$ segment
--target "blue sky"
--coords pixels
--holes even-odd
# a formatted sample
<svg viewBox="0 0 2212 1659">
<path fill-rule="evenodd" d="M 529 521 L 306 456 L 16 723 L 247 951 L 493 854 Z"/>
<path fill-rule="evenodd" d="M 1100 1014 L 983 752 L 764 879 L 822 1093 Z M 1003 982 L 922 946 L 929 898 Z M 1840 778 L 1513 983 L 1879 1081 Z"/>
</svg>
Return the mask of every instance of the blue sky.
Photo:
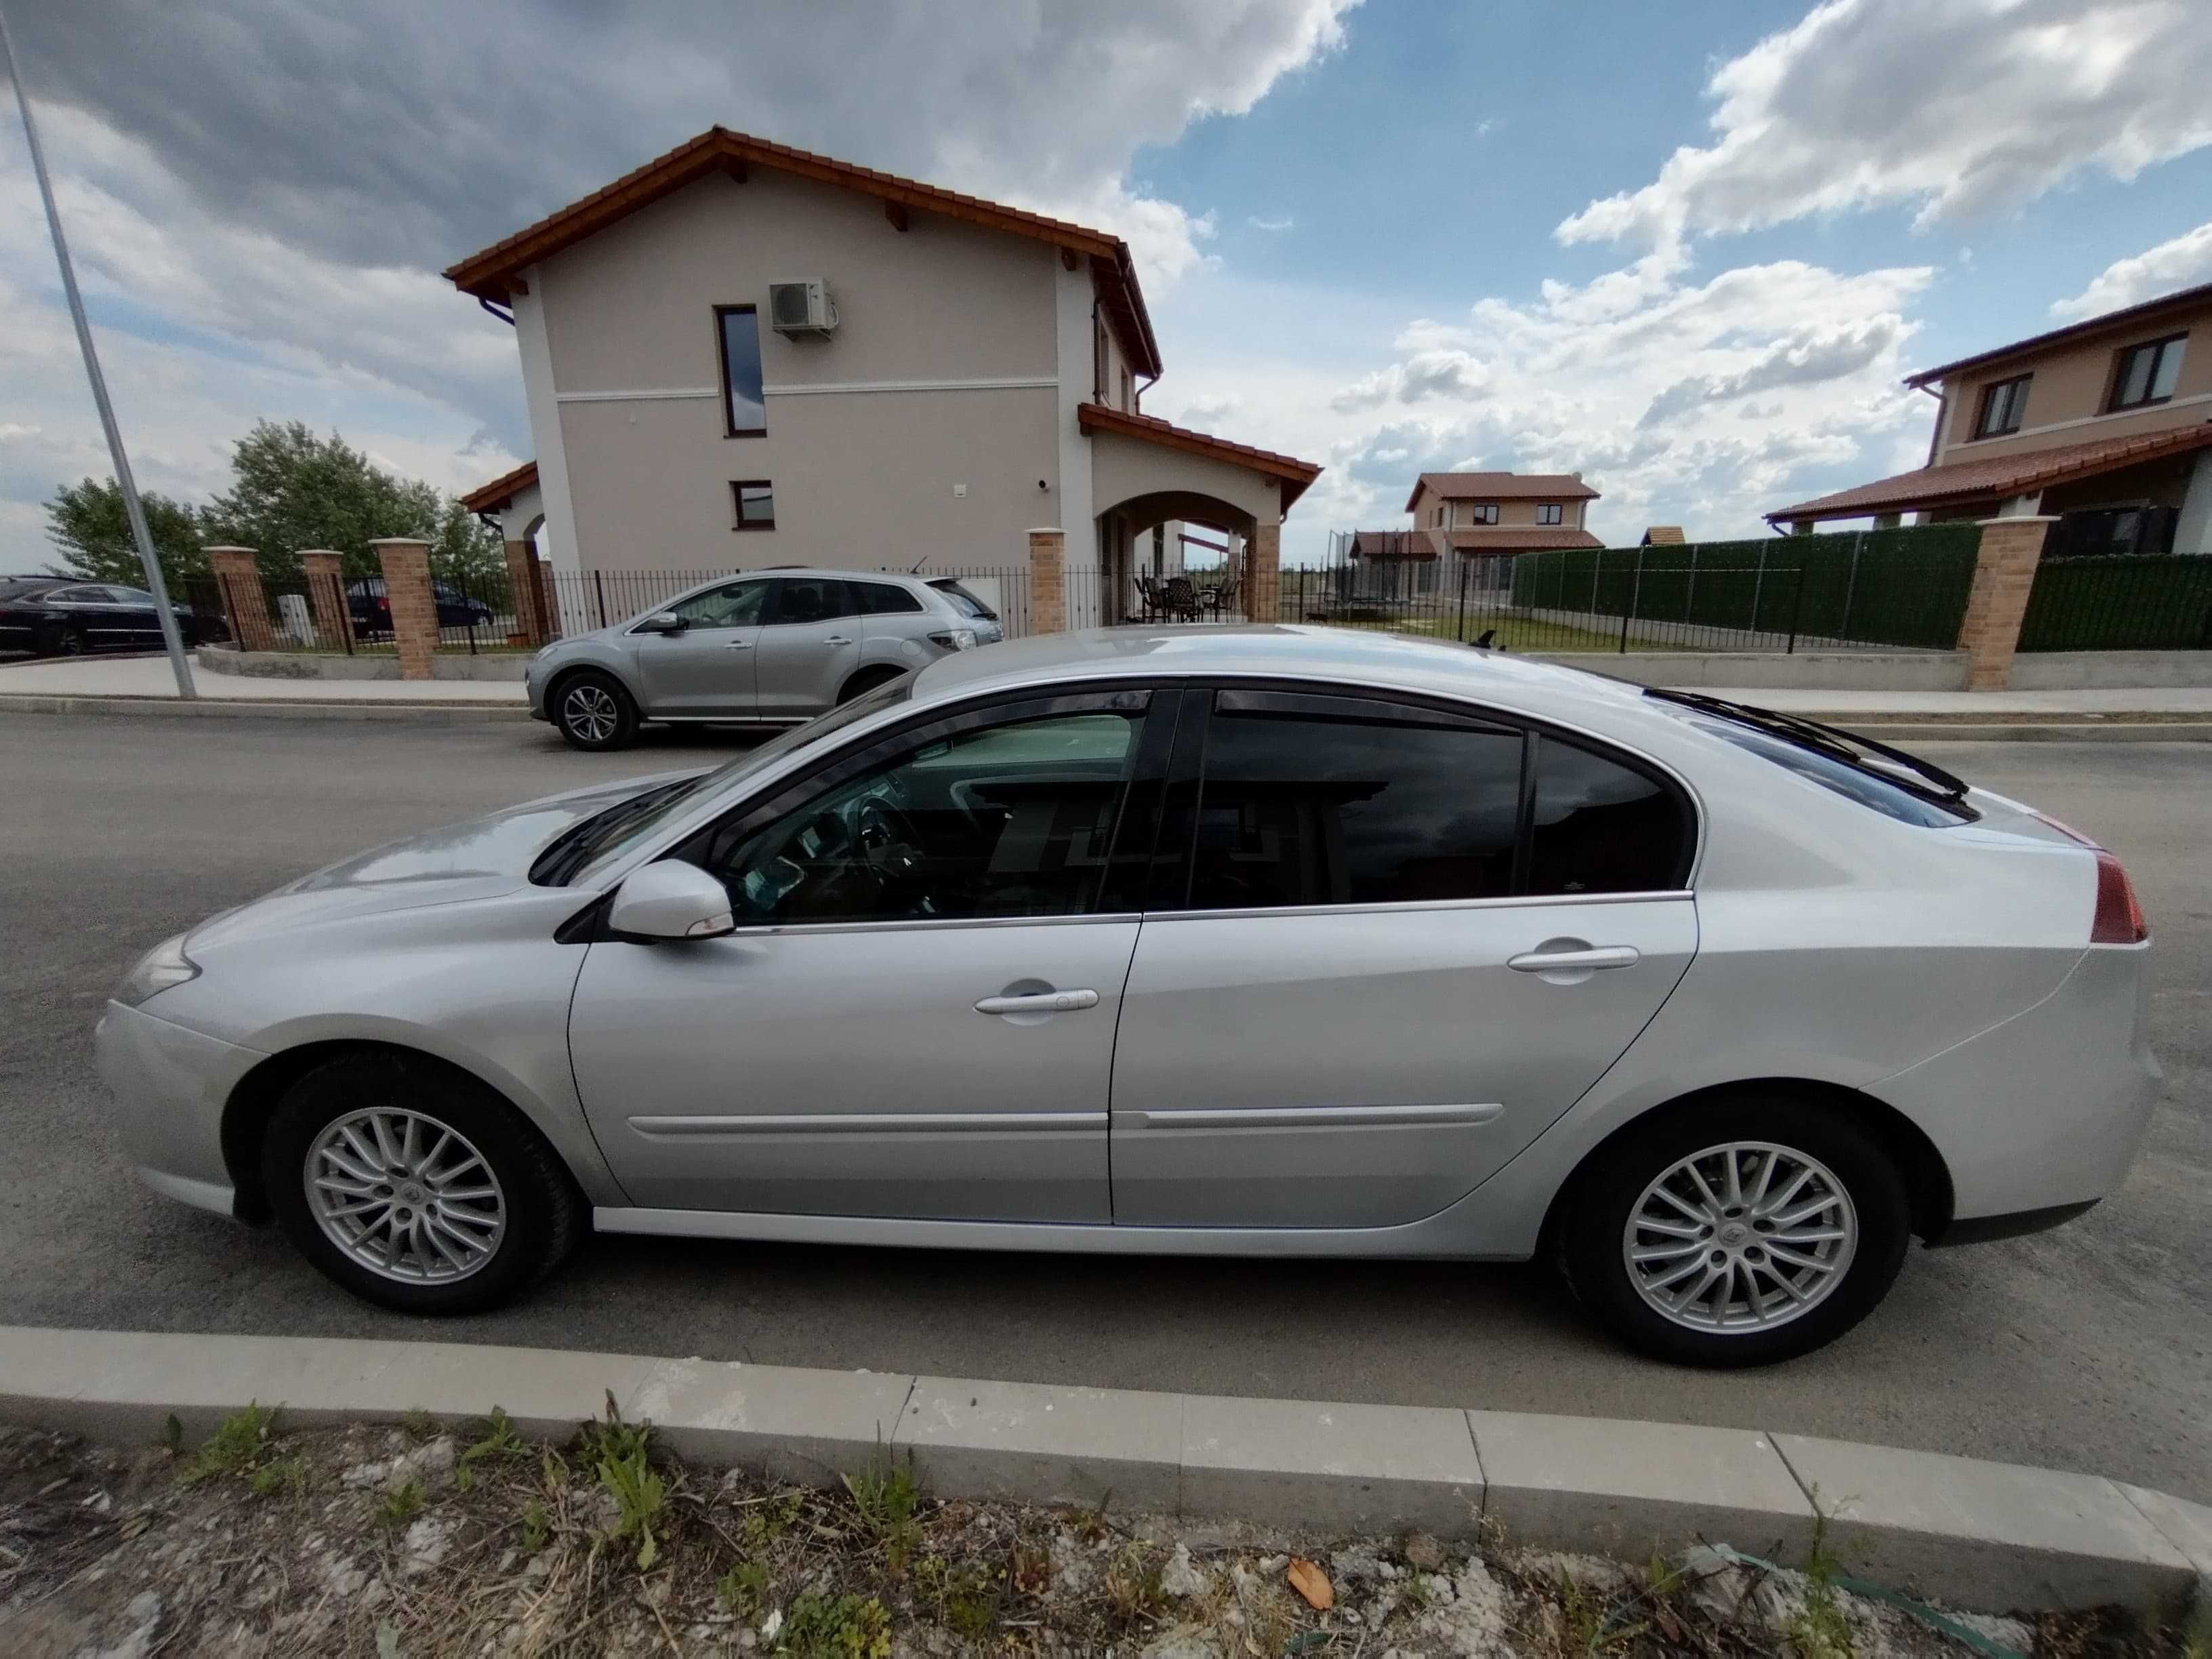
<svg viewBox="0 0 2212 1659">
<path fill-rule="evenodd" d="M 18 17 L 72 234 L 143 483 L 191 497 L 221 486 L 228 443 L 259 415 L 337 427 L 388 465 L 459 490 L 528 453 L 512 337 L 436 277 L 437 268 L 715 121 L 1121 231 L 1137 251 L 1168 365 L 1146 410 L 1327 465 L 1285 531 L 1291 559 L 1318 558 L 1330 528 L 1395 524 L 1414 470 L 1457 465 L 1583 470 L 1603 493 L 1591 522 L 1612 541 L 1670 520 L 1705 536 L 1758 533 L 1761 510 L 1918 464 L 1933 404 L 1898 386 L 1910 370 L 2212 274 L 2212 15 L 2202 0 L 1484 0 L 1127 1 L 1109 9 L 1051 0 L 757 9 L 740 50 L 711 0 L 648 0 L 605 18 L 531 0 L 364 0 L 337 11 L 321 0 L 84 1 Z M 0 569 L 44 561 L 41 503 L 63 479 L 106 471 L 13 120 L 0 121 Z"/>
</svg>

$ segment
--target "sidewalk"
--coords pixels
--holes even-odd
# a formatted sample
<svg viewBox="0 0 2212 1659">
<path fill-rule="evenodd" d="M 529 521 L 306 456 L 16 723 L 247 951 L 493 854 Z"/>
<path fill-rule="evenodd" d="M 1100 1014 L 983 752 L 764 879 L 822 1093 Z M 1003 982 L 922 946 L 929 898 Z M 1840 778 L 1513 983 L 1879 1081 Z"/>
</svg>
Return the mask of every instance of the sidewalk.
<svg viewBox="0 0 2212 1659">
<path fill-rule="evenodd" d="M 211 701 L 271 702 L 504 705 L 526 708 L 526 690 L 520 682 L 289 679 L 216 673 L 195 665 L 192 678 L 200 698 Z M 0 662 L 0 700 L 18 696 L 175 699 L 173 672 L 165 656 L 144 655 Z"/>
</svg>

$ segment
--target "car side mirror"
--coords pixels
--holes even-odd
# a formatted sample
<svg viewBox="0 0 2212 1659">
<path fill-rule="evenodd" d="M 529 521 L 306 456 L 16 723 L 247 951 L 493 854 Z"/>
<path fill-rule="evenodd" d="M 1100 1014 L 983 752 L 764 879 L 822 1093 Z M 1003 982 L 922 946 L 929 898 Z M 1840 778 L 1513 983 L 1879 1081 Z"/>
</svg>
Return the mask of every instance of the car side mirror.
<svg viewBox="0 0 2212 1659">
<path fill-rule="evenodd" d="M 635 631 L 641 633 L 661 634 L 678 634 L 685 630 L 690 625 L 684 617 L 671 611 L 648 616 L 636 624 Z"/>
<path fill-rule="evenodd" d="M 732 933 L 734 926 L 728 894 L 720 882 L 696 866 L 671 858 L 647 865 L 629 876 L 616 892 L 607 915 L 608 930 L 618 938 L 640 943 L 710 939 Z"/>
</svg>

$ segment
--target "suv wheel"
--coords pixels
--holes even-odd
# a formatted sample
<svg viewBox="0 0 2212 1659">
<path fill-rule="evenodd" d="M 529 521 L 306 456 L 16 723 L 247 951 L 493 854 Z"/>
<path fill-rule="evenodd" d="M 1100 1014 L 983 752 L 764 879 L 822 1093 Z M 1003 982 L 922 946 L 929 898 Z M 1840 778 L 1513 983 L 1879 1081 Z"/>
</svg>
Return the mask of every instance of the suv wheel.
<svg viewBox="0 0 2212 1659">
<path fill-rule="evenodd" d="M 878 665 L 858 671 L 846 682 L 838 696 L 838 702 L 842 705 L 901 677 L 908 671 L 888 665 Z"/>
<path fill-rule="evenodd" d="M 639 719 L 636 705 L 625 687 L 611 675 L 590 670 L 565 678 L 555 690 L 551 714 L 564 738 L 574 748 L 592 751 L 619 750 L 634 743 Z"/>
<path fill-rule="evenodd" d="M 1788 1099 L 1740 1098 L 1666 1116 L 1609 1147 L 1561 1200 L 1553 1224 L 1561 1264 L 1579 1298 L 1621 1340 L 1655 1358 L 1723 1369 L 1771 1363 L 1816 1350 L 1850 1329 L 1881 1300 L 1899 1273 L 1909 1238 L 1909 1206 L 1903 1179 L 1885 1151 L 1851 1118 L 1825 1108 Z"/>
<path fill-rule="evenodd" d="M 278 1103 L 263 1147 L 263 1176 L 272 1208 L 297 1247 L 325 1276 L 368 1301 L 410 1314 L 478 1312 L 506 1302 L 557 1266 L 583 1231 L 583 1207 L 556 1154 L 505 1103 L 439 1065 L 399 1055 L 353 1054 L 318 1066 L 290 1085 Z"/>
</svg>

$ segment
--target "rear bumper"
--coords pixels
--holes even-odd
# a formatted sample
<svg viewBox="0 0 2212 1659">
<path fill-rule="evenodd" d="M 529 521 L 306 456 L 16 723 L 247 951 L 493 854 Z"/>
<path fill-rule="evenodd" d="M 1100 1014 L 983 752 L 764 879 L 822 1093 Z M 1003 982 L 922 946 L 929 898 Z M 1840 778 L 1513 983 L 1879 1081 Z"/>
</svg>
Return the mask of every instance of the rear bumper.
<svg viewBox="0 0 2212 1659">
<path fill-rule="evenodd" d="M 112 1117 L 137 1175 L 155 1189 L 179 1200 L 225 1215 L 234 1214 L 234 1188 L 222 1152 L 221 1127 L 224 1108 L 237 1084 L 265 1055 L 189 1030 L 111 1000 L 94 1030 L 97 1066 L 113 1098 Z"/>
</svg>

